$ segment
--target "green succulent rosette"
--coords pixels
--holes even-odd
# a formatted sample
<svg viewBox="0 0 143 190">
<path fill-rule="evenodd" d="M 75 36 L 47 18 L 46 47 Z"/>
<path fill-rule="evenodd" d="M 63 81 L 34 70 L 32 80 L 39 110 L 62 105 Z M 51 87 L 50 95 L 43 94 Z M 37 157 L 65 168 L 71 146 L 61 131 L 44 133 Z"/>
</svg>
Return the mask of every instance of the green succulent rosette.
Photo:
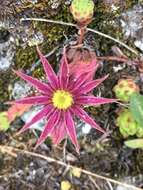
<svg viewBox="0 0 143 190">
<path fill-rule="evenodd" d="M 116 121 L 116 124 L 119 128 L 119 130 L 123 137 L 126 138 L 130 136 L 136 135 L 138 137 L 143 137 L 143 129 L 134 119 L 131 113 L 128 109 L 122 109 L 124 110 L 120 111 Z"/>
<path fill-rule="evenodd" d="M 86 22 L 91 19 L 92 19 L 94 11 L 94 2 L 91 0 L 73 0 L 70 8 L 72 14 L 75 20 L 80 23 Z"/>
<path fill-rule="evenodd" d="M 5 131 L 9 128 L 10 124 L 7 114 L 7 112 L 0 112 L 0 131 Z"/>
<path fill-rule="evenodd" d="M 134 93 L 139 92 L 139 88 L 132 79 L 123 79 L 119 80 L 117 84 L 113 89 L 114 92 L 117 98 L 124 102 L 129 102 L 130 100 L 131 95 Z"/>
</svg>

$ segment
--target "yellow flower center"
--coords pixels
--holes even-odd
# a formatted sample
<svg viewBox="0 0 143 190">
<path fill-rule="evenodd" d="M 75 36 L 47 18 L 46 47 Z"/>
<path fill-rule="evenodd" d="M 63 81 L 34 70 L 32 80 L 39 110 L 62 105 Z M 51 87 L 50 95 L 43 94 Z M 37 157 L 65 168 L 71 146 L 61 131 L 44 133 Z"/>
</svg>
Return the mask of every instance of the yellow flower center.
<svg viewBox="0 0 143 190">
<path fill-rule="evenodd" d="M 52 100 L 54 107 L 58 108 L 59 109 L 63 109 L 65 110 L 70 107 L 73 103 L 73 99 L 72 94 L 64 90 L 59 90 L 55 91 L 53 95 Z"/>
</svg>

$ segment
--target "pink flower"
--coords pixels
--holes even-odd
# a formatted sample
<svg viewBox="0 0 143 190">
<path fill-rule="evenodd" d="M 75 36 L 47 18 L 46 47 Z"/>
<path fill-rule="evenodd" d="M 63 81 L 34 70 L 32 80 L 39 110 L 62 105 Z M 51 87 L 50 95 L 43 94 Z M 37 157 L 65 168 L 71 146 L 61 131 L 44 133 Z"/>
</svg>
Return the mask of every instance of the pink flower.
<svg viewBox="0 0 143 190">
<path fill-rule="evenodd" d="M 69 74 L 69 68 L 66 55 L 64 51 L 60 67 L 60 71 L 58 75 L 56 75 L 51 66 L 46 59 L 42 54 L 39 49 L 37 50 L 44 68 L 48 82 L 49 83 L 44 83 L 38 80 L 19 71 L 14 71 L 17 75 L 32 85 L 40 92 L 40 95 L 25 98 L 15 101 L 15 103 L 22 104 L 44 105 L 43 106 L 42 110 L 35 115 L 30 122 L 26 123 L 20 131 L 20 133 L 28 129 L 35 123 L 41 119 L 45 118 L 47 121 L 43 131 L 40 136 L 37 142 L 36 147 L 43 143 L 48 136 L 51 136 L 53 140 L 53 143 L 58 144 L 63 140 L 66 135 L 67 135 L 75 146 L 78 153 L 79 151 L 79 145 L 77 140 L 76 131 L 73 118 L 77 117 L 90 125 L 94 128 L 104 133 L 104 130 L 82 109 L 86 105 L 98 105 L 115 102 L 115 99 L 111 99 L 99 97 L 95 97 L 92 95 L 86 95 L 108 77 L 106 76 L 100 79 L 89 81 L 85 80 L 89 77 L 87 72 L 83 73 L 79 76 L 73 80 Z"/>
</svg>

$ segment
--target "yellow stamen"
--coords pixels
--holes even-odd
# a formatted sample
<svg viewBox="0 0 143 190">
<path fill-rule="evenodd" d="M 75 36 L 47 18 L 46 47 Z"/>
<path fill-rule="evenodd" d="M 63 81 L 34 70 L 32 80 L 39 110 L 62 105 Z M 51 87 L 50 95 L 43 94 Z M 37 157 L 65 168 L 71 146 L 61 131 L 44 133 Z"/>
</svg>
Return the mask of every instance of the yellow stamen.
<svg viewBox="0 0 143 190">
<path fill-rule="evenodd" d="M 72 94 L 64 90 L 59 90 L 55 91 L 53 95 L 52 100 L 54 107 L 58 108 L 59 109 L 63 109 L 65 110 L 70 107 L 73 103 L 73 99 Z"/>
</svg>

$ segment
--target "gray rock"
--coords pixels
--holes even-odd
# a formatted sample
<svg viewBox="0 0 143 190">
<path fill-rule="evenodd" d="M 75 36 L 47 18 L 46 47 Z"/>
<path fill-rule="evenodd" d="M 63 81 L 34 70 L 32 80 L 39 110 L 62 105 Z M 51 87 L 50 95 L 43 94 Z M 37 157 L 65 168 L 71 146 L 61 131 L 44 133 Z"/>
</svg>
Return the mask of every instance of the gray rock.
<svg viewBox="0 0 143 190">
<path fill-rule="evenodd" d="M 122 181 L 124 183 L 139 187 L 142 183 L 143 179 L 143 175 L 139 175 L 135 176 L 128 176 L 123 178 L 125 179 L 121 180 L 119 181 Z M 117 190 L 130 190 L 132 189 L 121 185 L 118 185 L 116 189 Z"/>
<path fill-rule="evenodd" d="M 40 106 L 37 106 L 33 107 L 27 112 L 23 114 L 21 118 L 25 123 L 31 120 L 36 114 L 37 113 L 41 110 L 41 107 Z M 34 129 L 41 131 L 42 131 L 45 124 L 45 120 L 43 119 L 40 120 L 40 121 L 32 125 L 31 128 Z"/>
<path fill-rule="evenodd" d="M 62 1 L 56 0 L 50 0 L 49 4 L 51 8 L 55 10 L 56 9 L 60 6 L 61 2 Z"/>
<path fill-rule="evenodd" d="M 12 97 L 15 99 L 19 99 L 25 97 L 30 93 L 31 87 L 28 83 L 26 83 L 23 81 L 19 81 L 15 83 L 13 89 L 12 93 Z"/>
<path fill-rule="evenodd" d="M 121 19 L 120 20 L 122 29 L 124 33 L 126 39 L 133 39 L 134 41 L 135 46 L 139 48 L 139 49 L 143 51 L 143 9 L 141 5 L 137 5 L 133 7 L 133 9 L 126 12 L 121 15 Z"/>
<path fill-rule="evenodd" d="M 1 36 L 0 39 L 0 72 L 6 72 L 10 67 L 10 66 L 14 64 L 13 60 L 15 52 L 15 48 L 14 41 L 13 37 L 10 37 L 9 40 L 6 36 L 4 37 Z M 0 29 L 1 31 L 1 27 Z"/>
</svg>

